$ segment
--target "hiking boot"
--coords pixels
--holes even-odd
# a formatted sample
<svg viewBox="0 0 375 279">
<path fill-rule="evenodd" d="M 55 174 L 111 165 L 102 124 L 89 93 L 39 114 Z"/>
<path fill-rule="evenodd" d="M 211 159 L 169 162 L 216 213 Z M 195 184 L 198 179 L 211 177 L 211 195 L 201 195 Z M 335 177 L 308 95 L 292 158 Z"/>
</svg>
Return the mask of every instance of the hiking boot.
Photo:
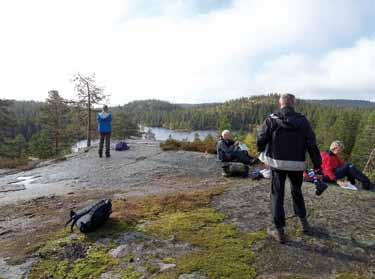
<svg viewBox="0 0 375 279">
<path fill-rule="evenodd" d="M 102 158 L 102 153 L 99 153 L 99 158 Z"/>
<path fill-rule="evenodd" d="M 313 231 L 312 228 L 309 223 L 306 217 L 304 218 L 300 218 L 301 226 L 302 224 L 303 233 L 310 235 L 309 234 L 311 235 Z"/>
<path fill-rule="evenodd" d="M 110 154 L 106 154 L 106 158 L 107 158 L 111 157 Z"/>
<path fill-rule="evenodd" d="M 272 228 L 268 228 L 267 230 L 267 234 L 275 240 L 281 244 L 284 244 L 286 240 L 286 238 L 283 230 L 280 230 Z"/>
</svg>

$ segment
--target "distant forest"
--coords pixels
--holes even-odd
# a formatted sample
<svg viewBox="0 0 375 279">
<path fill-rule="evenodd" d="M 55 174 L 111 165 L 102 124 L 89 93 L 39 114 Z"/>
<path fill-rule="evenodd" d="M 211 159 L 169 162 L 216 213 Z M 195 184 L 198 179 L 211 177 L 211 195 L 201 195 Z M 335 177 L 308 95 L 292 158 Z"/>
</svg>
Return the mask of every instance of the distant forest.
<svg viewBox="0 0 375 279">
<path fill-rule="evenodd" d="M 220 130 L 226 128 L 236 131 L 241 134 L 256 134 L 257 130 L 267 115 L 277 109 L 278 94 L 236 99 L 222 103 L 193 105 L 181 104 L 172 104 L 168 102 L 156 100 L 134 101 L 122 106 L 112 107 L 114 122 L 114 132 L 120 131 L 116 138 L 121 138 L 131 134 L 138 124 L 154 127 L 162 127 L 180 130 L 204 130 L 209 129 Z M 346 146 L 344 157 L 362 168 L 368 159 L 371 150 L 375 148 L 375 106 L 373 102 L 359 101 L 335 100 L 318 101 L 314 100 L 299 100 L 296 109 L 309 119 L 315 131 L 320 149 L 326 150 L 332 141 L 338 139 L 343 140 Z M 57 101 L 50 99 L 45 102 L 27 102 L 0 100 L 1 127 L 0 132 L 0 156 L 21 156 L 32 153 L 32 145 L 51 145 L 50 135 L 51 126 L 46 118 L 52 114 L 45 108 Z M 61 150 L 68 148 L 76 141 L 85 138 L 86 125 L 78 105 L 75 110 L 70 104 L 60 106 L 61 111 L 64 115 L 61 119 L 61 139 L 64 143 Z M 93 110 L 93 116 L 92 130 L 96 129 L 95 116 L 97 112 Z M 55 155 L 47 152 L 46 157 Z"/>
</svg>

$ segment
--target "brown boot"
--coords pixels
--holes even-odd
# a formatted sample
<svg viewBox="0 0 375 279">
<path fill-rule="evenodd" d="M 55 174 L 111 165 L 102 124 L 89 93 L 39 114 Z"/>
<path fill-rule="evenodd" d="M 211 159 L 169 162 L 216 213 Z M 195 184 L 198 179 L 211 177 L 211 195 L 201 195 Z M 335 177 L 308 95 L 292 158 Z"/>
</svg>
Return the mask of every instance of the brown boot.
<svg viewBox="0 0 375 279">
<path fill-rule="evenodd" d="M 283 230 L 279 230 L 272 228 L 268 228 L 267 230 L 267 234 L 275 240 L 280 243 L 283 244 L 285 243 L 286 239 L 285 235 Z"/>
</svg>

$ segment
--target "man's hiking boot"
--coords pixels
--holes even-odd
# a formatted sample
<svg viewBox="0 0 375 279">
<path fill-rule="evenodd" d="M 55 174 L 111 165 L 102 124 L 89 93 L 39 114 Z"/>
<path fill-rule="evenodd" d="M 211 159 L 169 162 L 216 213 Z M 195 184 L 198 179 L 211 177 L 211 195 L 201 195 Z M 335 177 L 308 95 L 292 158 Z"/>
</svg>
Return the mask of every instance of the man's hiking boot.
<svg viewBox="0 0 375 279">
<path fill-rule="evenodd" d="M 284 244 L 286 242 L 286 238 L 283 230 L 279 230 L 272 228 L 268 228 L 267 230 L 267 234 L 275 240 L 281 244 Z"/>
<path fill-rule="evenodd" d="M 102 154 L 100 152 L 99 154 L 99 158 L 102 158 Z"/>
<path fill-rule="evenodd" d="M 311 235 L 313 232 L 312 228 L 309 223 L 306 217 L 304 218 L 300 218 L 301 226 L 302 224 L 303 233 L 309 235 Z"/>
</svg>

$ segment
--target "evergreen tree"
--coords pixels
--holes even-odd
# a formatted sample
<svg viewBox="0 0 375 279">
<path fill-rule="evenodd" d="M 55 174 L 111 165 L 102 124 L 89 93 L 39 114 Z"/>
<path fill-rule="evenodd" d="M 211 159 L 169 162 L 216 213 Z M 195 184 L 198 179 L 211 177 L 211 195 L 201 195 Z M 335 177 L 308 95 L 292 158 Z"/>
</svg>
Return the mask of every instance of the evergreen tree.
<svg viewBox="0 0 375 279">
<path fill-rule="evenodd" d="M 361 130 L 359 131 L 357 139 L 354 146 L 351 158 L 351 161 L 359 167 L 357 168 L 363 168 L 367 161 L 371 152 L 375 147 L 375 111 L 372 111 L 369 115 L 362 120 L 363 122 L 361 126 Z"/>
<path fill-rule="evenodd" d="M 30 154 L 38 158 L 42 159 L 46 159 L 54 156 L 55 154 L 54 150 L 50 147 L 53 146 L 53 142 L 47 130 L 43 130 L 38 133 L 33 135 L 29 143 L 29 150 Z"/>
<path fill-rule="evenodd" d="M 122 112 L 118 113 L 113 113 L 112 134 L 113 138 L 118 139 L 126 139 L 133 136 L 140 136 L 141 134 L 138 125 L 134 122 L 129 114 Z"/>
<path fill-rule="evenodd" d="M 92 108 L 94 104 L 99 104 L 108 97 L 108 96 L 103 93 L 103 88 L 98 86 L 95 79 L 95 74 L 87 76 L 83 76 L 79 73 L 72 77 L 72 81 L 74 82 L 75 89 L 77 92 L 78 100 L 79 104 L 83 105 L 86 109 L 85 120 L 86 118 L 87 134 L 87 146 L 91 146 L 92 132 Z"/>
<path fill-rule="evenodd" d="M 10 109 L 10 106 L 12 105 L 12 101 L 0 99 L 0 156 L 6 157 L 10 157 L 12 156 L 9 152 L 10 143 L 9 141 L 13 135 L 15 126 L 14 124 L 16 119 L 14 115 Z"/>
<path fill-rule="evenodd" d="M 63 99 L 56 90 L 52 90 L 48 92 L 48 97 L 45 104 L 42 108 L 40 118 L 39 120 L 42 126 L 42 130 L 49 136 L 51 140 L 51 145 L 48 147 L 51 148 L 54 155 L 58 155 L 65 149 L 70 146 L 72 142 L 69 138 L 66 131 L 67 126 L 69 122 L 69 114 L 70 110 L 68 105 L 66 104 L 66 100 Z"/>
</svg>

